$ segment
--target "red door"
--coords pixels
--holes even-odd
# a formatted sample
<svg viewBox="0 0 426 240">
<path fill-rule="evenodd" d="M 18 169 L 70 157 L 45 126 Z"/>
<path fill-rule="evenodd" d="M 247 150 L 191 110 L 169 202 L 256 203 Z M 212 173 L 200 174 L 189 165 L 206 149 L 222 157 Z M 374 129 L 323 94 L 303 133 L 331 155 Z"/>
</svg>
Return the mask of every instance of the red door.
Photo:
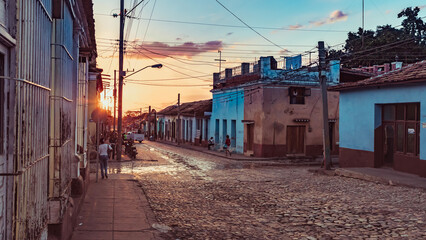
<svg viewBox="0 0 426 240">
<path fill-rule="evenodd" d="M 287 142 L 286 140 L 287 146 L 287 154 L 303 154 L 304 152 L 304 144 L 305 126 L 287 126 Z"/>
</svg>

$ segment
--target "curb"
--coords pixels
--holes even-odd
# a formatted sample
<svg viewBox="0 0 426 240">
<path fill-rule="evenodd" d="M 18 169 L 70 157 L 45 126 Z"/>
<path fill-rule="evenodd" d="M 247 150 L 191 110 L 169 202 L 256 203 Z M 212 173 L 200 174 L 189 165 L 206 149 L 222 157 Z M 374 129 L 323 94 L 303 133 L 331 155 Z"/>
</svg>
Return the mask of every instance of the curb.
<svg viewBox="0 0 426 240">
<path fill-rule="evenodd" d="M 389 179 L 384 178 L 366 174 L 349 170 L 347 169 L 339 168 L 335 170 L 335 175 L 342 177 L 353 178 L 381 184 L 393 186 L 402 186 L 411 188 L 424 189 L 424 188 L 403 183 L 397 181 L 393 181 Z"/>
<path fill-rule="evenodd" d="M 228 159 L 232 160 L 243 161 L 266 161 L 277 160 L 281 160 L 298 159 L 296 158 L 285 158 L 281 157 L 263 158 L 255 158 L 251 159 L 239 158 L 234 158 L 222 155 L 218 153 L 214 153 L 211 151 L 218 152 L 213 150 L 209 151 L 196 149 L 196 148 L 189 147 L 183 144 L 184 145 L 178 145 L 164 141 L 155 141 L 159 143 L 177 147 L 185 148 L 186 149 L 195 151 L 200 152 L 211 155 Z M 305 159 L 307 158 L 303 158 L 301 159 Z"/>
<path fill-rule="evenodd" d="M 186 149 L 203 153 L 208 154 L 212 156 L 219 157 L 226 159 L 237 161 L 256 162 L 259 164 L 266 164 L 263 166 L 320 166 L 322 162 L 318 161 L 314 161 L 298 163 L 294 163 L 276 162 L 278 160 L 284 161 L 289 160 L 298 159 L 296 158 L 286 158 L 278 157 L 270 158 L 258 159 L 260 158 L 255 159 L 235 158 L 234 158 L 211 152 L 212 151 L 201 150 L 183 145 L 178 145 L 164 141 L 154 141 L 161 144 L 165 144 L 171 146 L 178 147 Z M 302 159 L 308 159 L 306 158 L 299 158 Z"/>
</svg>

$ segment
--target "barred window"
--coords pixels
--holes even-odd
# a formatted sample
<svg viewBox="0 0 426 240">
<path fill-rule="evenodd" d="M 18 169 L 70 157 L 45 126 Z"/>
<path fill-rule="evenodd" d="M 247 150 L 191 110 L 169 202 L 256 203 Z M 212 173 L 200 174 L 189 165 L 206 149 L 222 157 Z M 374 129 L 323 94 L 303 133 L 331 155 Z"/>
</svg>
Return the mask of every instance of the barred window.
<svg viewBox="0 0 426 240">
<path fill-rule="evenodd" d="M 419 155 L 420 143 L 419 133 L 420 127 L 420 103 L 404 103 L 402 104 L 389 104 L 383 106 L 383 122 L 389 125 L 393 125 L 396 129 L 395 133 L 396 145 L 394 151 L 405 154 L 412 155 Z"/>
</svg>

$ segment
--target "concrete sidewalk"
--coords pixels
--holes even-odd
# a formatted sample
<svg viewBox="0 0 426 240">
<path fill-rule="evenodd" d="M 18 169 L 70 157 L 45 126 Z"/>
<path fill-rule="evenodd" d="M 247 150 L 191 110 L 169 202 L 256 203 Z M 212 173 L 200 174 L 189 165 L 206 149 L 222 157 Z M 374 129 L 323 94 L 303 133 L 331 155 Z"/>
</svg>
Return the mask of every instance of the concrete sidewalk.
<svg viewBox="0 0 426 240">
<path fill-rule="evenodd" d="M 341 176 L 360 179 L 368 181 L 381 183 L 384 184 L 405 186 L 409 187 L 426 189 L 426 179 L 416 175 L 402 172 L 394 170 L 390 168 L 339 168 L 335 170 L 335 174 Z"/>
<path fill-rule="evenodd" d="M 144 194 L 138 183 L 132 175 L 124 174 L 110 174 L 108 179 L 101 179 L 100 174 L 98 183 L 93 172 L 91 175 L 91 183 L 84 201 L 82 209 L 78 217 L 77 224 L 72 236 L 72 240 L 93 240 L 100 239 L 104 240 L 135 239 L 165 239 L 163 234 L 151 226 L 156 226 L 155 217 Z"/>
</svg>

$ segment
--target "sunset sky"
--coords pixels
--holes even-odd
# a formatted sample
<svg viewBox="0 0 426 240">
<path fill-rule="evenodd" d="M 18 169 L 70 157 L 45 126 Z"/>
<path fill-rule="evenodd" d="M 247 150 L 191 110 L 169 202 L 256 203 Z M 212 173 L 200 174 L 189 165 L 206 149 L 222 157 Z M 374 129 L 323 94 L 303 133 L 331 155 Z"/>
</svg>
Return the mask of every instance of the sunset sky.
<svg viewBox="0 0 426 240">
<path fill-rule="evenodd" d="M 276 0 L 219 0 L 229 11 L 222 6 L 215 0 L 145 0 L 133 11 L 134 19 L 126 18 L 125 34 L 127 42 L 123 69 L 138 70 L 148 65 L 161 63 L 165 66 L 160 69 L 148 68 L 132 76 L 125 82 L 123 103 L 125 111 L 142 109 L 146 112 L 149 105 L 158 110 L 177 102 L 177 94 L 181 93 L 181 101 L 186 102 L 211 98 L 212 74 L 219 71 L 219 63 L 214 60 L 219 58 L 218 50 L 222 50 L 222 68 L 239 66 L 241 62 L 253 62 L 263 56 L 273 56 L 278 60 L 283 56 L 292 56 L 302 53 L 304 64 L 309 61 L 308 51 L 314 51 L 318 41 L 324 41 L 327 46 L 341 47 L 347 37 L 348 31 L 356 31 L 362 25 L 362 0 L 304 0 L 298 1 Z M 98 57 L 98 67 L 104 69 L 104 74 L 110 74 L 113 82 L 114 69 L 118 70 L 118 55 L 119 19 L 112 16 L 119 13 L 119 0 L 93 0 L 94 4 Z M 376 26 L 388 24 L 398 27 L 402 20 L 397 18 L 397 14 L 404 8 L 417 6 L 421 8 L 420 17 L 426 16 L 426 6 L 424 0 L 365 0 L 365 28 L 374 30 Z M 125 0 L 125 8 L 129 10 L 141 0 Z M 256 31 L 251 30 L 229 12 L 230 11 Z M 311 57 L 314 62 L 318 56 L 313 52 Z M 106 94 L 112 97 L 112 90 L 107 89 Z M 266 37 L 259 36 L 255 31 Z"/>
</svg>

